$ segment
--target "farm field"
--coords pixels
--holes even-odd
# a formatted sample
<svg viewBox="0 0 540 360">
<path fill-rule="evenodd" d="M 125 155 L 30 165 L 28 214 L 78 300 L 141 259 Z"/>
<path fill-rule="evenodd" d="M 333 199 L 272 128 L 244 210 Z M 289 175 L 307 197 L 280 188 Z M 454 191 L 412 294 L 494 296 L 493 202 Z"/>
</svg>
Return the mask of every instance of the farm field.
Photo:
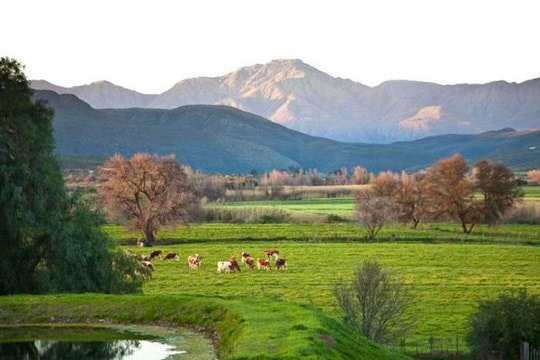
<svg viewBox="0 0 540 360">
<path fill-rule="evenodd" d="M 343 218 L 354 219 L 355 198 L 351 196 L 346 197 L 324 198 L 310 198 L 298 200 L 268 200 L 246 201 L 233 201 L 221 203 L 211 206 L 236 209 L 248 207 L 257 208 L 274 208 L 284 210 L 293 215 L 336 215 Z M 526 186 L 522 188 L 524 195 L 523 200 L 527 202 L 540 202 L 540 186 Z M 299 187 L 303 192 L 308 187 Z M 318 188 L 315 185 L 310 188 Z"/>
<path fill-rule="evenodd" d="M 158 237 L 166 244 L 198 242 L 224 242 L 273 241 L 332 242 L 347 241 L 354 242 L 363 241 L 365 237 L 365 230 L 354 223 L 329 223 L 297 224 L 287 223 L 285 224 L 193 224 L 171 229 L 163 229 L 158 232 Z M 406 242 L 449 243 L 488 243 L 540 245 L 540 225 L 508 224 L 491 227 L 484 225 L 477 225 L 471 234 L 463 234 L 458 224 L 442 223 L 421 223 L 416 231 L 404 225 L 390 225 L 383 228 L 377 237 L 375 241 L 385 242 L 392 241 L 397 243 Z M 122 245 L 133 245 L 140 236 L 140 233 L 128 230 L 124 227 L 116 225 L 106 225 L 102 228 L 118 243 Z"/>
<path fill-rule="evenodd" d="M 466 244 L 334 243 L 302 243 L 287 241 L 240 242 L 218 242 L 190 243 L 179 245 L 155 246 L 167 252 L 180 252 L 181 261 L 154 261 L 156 269 L 153 278 L 144 285 L 144 293 L 154 295 L 169 295 L 182 294 L 224 297 L 244 297 L 248 299 L 264 298 L 277 301 L 284 300 L 319 308 L 327 315 L 339 319 L 339 313 L 332 296 L 332 286 L 338 279 L 351 277 L 353 269 L 365 259 L 374 259 L 390 267 L 405 279 L 417 301 L 413 311 L 417 319 L 417 326 L 406 340 L 409 351 L 417 348 L 421 351 L 428 351 L 428 337 L 433 336 L 438 344 L 452 346 L 458 341 L 463 350 L 468 316 L 473 310 L 477 300 L 494 297 L 502 291 L 526 287 L 532 293 L 540 293 L 540 247 L 519 245 Z M 216 274 L 216 262 L 248 250 L 254 257 L 262 257 L 264 248 L 277 247 L 289 263 L 289 269 L 285 271 L 250 271 L 243 268 L 240 274 Z M 186 264 L 186 256 L 199 253 L 203 258 L 201 269 L 197 271 L 189 270 Z M 130 247 L 133 252 L 146 253 L 149 249 Z"/>
</svg>

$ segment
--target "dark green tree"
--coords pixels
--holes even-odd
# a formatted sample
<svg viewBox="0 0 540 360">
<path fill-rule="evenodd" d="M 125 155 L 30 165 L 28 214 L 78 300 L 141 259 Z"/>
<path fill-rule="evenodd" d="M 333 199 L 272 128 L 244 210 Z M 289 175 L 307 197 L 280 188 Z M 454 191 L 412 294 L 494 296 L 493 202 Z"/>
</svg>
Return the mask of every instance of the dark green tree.
<svg viewBox="0 0 540 360">
<path fill-rule="evenodd" d="M 529 294 L 525 289 L 513 292 L 503 293 L 497 299 L 480 301 L 477 309 L 470 319 L 470 330 L 467 339 L 471 347 L 474 358 L 483 359 L 519 359 L 520 341 L 527 341 L 535 348 L 540 347 L 540 296 Z"/>
<path fill-rule="evenodd" d="M 31 102 L 32 91 L 19 63 L 14 59 L 0 58 L 0 239 L 2 250 L 0 261 L 0 294 L 48 292 L 53 291 L 101 291 L 110 292 L 135 290 L 138 284 L 130 274 L 124 274 L 113 268 L 114 256 L 111 243 L 97 227 L 97 215 L 89 211 L 75 198 L 71 199 L 66 195 L 61 172 L 53 152 L 54 146 L 52 123 L 53 113 L 43 102 Z"/>
</svg>

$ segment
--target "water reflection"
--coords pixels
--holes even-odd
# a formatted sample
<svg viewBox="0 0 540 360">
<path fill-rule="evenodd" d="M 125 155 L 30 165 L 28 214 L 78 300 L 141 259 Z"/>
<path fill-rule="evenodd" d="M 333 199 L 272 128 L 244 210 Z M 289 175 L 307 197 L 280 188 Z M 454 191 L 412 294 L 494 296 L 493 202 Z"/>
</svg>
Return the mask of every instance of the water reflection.
<svg viewBox="0 0 540 360">
<path fill-rule="evenodd" d="M 37 341 L 25 342 L 0 343 L 0 359 L 4 360 L 32 360 L 36 359 L 45 360 L 71 360 L 94 359 L 104 360 L 123 359 L 163 359 L 170 355 L 184 352 L 174 351 L 172 346 L 155 342 L 140 340 L 125 340 L 81 342 L 45 341 L 35 340 Z"/>
</svg>

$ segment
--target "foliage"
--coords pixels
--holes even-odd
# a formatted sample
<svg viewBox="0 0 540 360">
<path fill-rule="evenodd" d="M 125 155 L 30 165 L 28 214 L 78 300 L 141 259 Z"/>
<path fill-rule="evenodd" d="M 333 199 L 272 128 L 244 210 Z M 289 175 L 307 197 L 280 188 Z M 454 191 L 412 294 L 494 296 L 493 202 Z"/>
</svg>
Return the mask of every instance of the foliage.
<svg viewBox="0 0 540 360">
<path fill-rule="evenodd" d="M 426 185 L 426 193 L 430 210 L 436 217 L 450 216 L 457 219 L 460 223 L 464 233 L 470 233 L 476 224 L 481 218 L 480 208 L 478 202 L 474 200 L 473 185 L 468 176 L 468 166 L 466 161 L 460 154 L 456 154 L 449 158 L 440 160 L 427 170 L 424 180 Z"/>
<path fill-rule="evenodd" d="M 112 270 L 110 252 L 112 244 L 98 226 L 95 216 L 76 201 L 68 199 L 65 192 L 61 173 L 53 153 L 52 112 L 43 102 L 31 103 L 31 91 L 18 61 L 3 57 L 0 61 L 0 239 L 2 243 L 2 255 L 0 259 L 0 294 L 64 291 L 93 291 L 114 292 L 132 290 L 124 287 L 123 277 Z"/>
<path fill-rule="evenodd" d="M 333 293 L 344 315 L 344 322 L 368 338 L 377 342 L 386 342 L 403 338 L 411 328 L 412 322 L 407 316 L 407 311 L 412 303 L 412 299 L 405 285 L 393 274 L 376 261 L 366 260 L 361 266 L 356 269 L 353 280 L 349 282 L 342 280 L 335 284 Z"/>
<path fill-rule="evenodd" d="M 521 340 L 528 342 L 535 348 L 540 347 L 540 296 L 528 294 L 526 290 L 522 289 L 518 291 L 502 293 L 495 300 L 483 300 L 479 302 L 476 312 L 471 316 L 470 321 L 471 330 L 467 339 L 471 346 L 473 354 L 478 358 L 484 359 L 496 357 L 500 359 L 518 359 Z"/>
<path fill-rule="evenodd" d="M 142 231 L 145 237 L 145 246 L 151 246 L 155 243 L 157 230 L 160 226 L 174 224 L 194 219 L 199 213 L 199 201 L 191 187 L 185 172 L 173 155 L 162 157 L 141 153 L 135 155 L 129 160 L 118 154 L 110 158 L 100 167 L 99 174 L 103 182 L 100 192 L 105 204 L 105 209 L 112 219 L 127 217 L 132 228 Z"/>
<path fill-rule="evenodd" d="M 483 220 L 490 224 L 494 224 L 509 210 L 513 207 L 518 199 L 522 196 L 522 192 L 518 185 L 518 177 L 502 163 L 494 163 L 485 159 L 477 162 L 474 167 L 473 172 L 473 180 L 475 188 L 479 190 L 483 197 L 482 208 Z"/>
<path fill-rule="evenodd" d="M 531 169 L 533 170 L 529 170 L 526 175 L 527 183 L 530 185 L 540 185 L 540 169 Z"/>
<path fill-rule="evenodd" d="M 366 240 L 370 241 L 374 240 L 378 233 L 384 225 L 397 221 L 397 209 L 395 201 L 389 196 L 378 195 L 374 190 L 369 189 L 367 190 L 358 191 L 357 198 L 356 215 L 359 223 L 365 227 L 367 231 Z"/>
</svg>

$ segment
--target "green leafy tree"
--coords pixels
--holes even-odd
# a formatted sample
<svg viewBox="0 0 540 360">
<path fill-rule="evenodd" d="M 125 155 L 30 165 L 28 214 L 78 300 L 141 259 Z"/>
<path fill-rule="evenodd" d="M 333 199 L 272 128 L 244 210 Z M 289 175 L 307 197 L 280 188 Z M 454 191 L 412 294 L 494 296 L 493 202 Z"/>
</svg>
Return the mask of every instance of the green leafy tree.
<svg viewBox="0 0 540 360">
<path fill-rule="evenodd" d="M 540 297 L 536 295 L 530 295 L 523 289 L 516 292 L 502 293 L 497 299 L 480 301 L 476 311 L 469 320 L 471 329 L 467 337 L 474 357 L 480 359 L 519 359 L 520 341 L 526 341 L 536 348 L 540 348 Z"/>
<path fill-rule="evenodd" d="M 53 113 L 43 102 L 31 102 L 32 91 L 19 63 L 14 59 L 0 58 L 0 238 L 2 249 L 0 260 L 0 294 L 47 292 L 54 291 L 103 291 L 110 292 L 135 290 L 139 284 L 135 281 L 126 281 L 132 276 L 113 269 L 114 254 L 111 243 L 96 226 L 98 218 L 75 199 L 69 199 L 65 193 L 61 171 L 53 153 L 54 147 L 52 123 Z"/>
</svg>

